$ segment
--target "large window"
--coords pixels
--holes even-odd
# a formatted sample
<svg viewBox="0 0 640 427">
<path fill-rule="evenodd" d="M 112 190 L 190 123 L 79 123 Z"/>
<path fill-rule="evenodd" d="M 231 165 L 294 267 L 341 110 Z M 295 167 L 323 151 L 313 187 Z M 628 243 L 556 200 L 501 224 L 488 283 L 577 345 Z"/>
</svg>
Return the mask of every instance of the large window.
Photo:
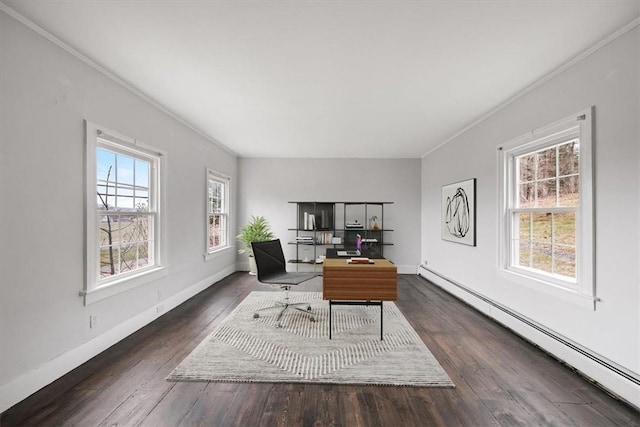
<svg viewBox="0 0 640 427">
<path fill-rule="evenodd" d="M 100 260 L 99 275 L 100 279 L 107 279 L 150 266 L 155 265 L 154 254 L 155 217 L 158 213 L 152 174 L 157 168 L 157 159 L 143 154 L 125 151 L 121 152 L 119 148 L 106 139 L 98 138 L 98 145 L 96 157 L 97 167 L 96 204 L 97 208 Z"/>
<path fill-rule="evenodd" d="M 515 179 L 515 203 L 511 210 L 513 223 L 513 265 L 559 276 L 563 280 L 575 282 L 577 278 L 576 273 L 576 222 L 579 205 L 579 161 L 580 145 L 578 139 L 571 139 L 553 146 L 514 157 Z"/>
<path fill-rule="evenodd" d="M 148 273 L 156 271 L 161 265 L 160 250 L 161 222 L 160 191 L 163 154 L 139 142 L 87 123 L 87 201 L 86 224 L 87 242 L 87 265 L 85 295 L 118 284 L 136 279 Z"/>
<path fill-rule="evenodd" d="M 208 169 L 207 170 L 207 254 L 211 254 L 229 246 L 229 195 L 230 179 L 225 176 Z"/>
<path fill-rule="evenodd" d="M 586 111 L 516 139 L 499 148 L 502 174 L 501 195 L 501 269 L 528 279 L 538 285 L 551 285 L 593 296 L 593 239 L 591 111 Z"/>
</svg>

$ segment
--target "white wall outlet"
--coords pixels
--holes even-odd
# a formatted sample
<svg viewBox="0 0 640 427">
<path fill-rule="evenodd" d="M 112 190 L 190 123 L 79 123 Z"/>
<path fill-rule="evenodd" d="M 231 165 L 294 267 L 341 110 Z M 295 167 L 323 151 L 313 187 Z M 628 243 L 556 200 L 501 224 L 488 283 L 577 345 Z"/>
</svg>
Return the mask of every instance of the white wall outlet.
<svg viewBox="0 0 640 427">
<path fill-rule="evenodd" d="M 157 296 L 158 302 L 162 301 L 163 299 L 163 294 L 162 290 L 157 290 Z"/>
<path fill-rule="evenodd" d="M 93 329 L 97 327 L 98 323 L 98 316 L 94 314 L 95 315 L 90 315 L 90 329 Z"/>
<path fill-rule="evenodd" d="M 156 306 L 156 312 L 159 313 L 163 312 L 164 310 L 164 305 L 162 304 L 158 304 L 160 305 Z"/>
</svg>

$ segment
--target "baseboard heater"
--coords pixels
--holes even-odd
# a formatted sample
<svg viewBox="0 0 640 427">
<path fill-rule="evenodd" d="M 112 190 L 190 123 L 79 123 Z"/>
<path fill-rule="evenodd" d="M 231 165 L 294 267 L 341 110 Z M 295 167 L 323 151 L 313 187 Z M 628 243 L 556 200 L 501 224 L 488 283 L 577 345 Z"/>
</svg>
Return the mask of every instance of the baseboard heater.
<svg viewBox="0 0 640 427">
<path fill-rule="evenodd" d="M 422 264 L 418 267 L 442 279 L 488 304 L 553 339 L 617 374 L 637 385 L 640 386 L 640 377 L 620 366 L 597 355 L 578 344 L 567 339 L 532 320 L 508 308 L 464 285 L 452 279 Z"/>
</svg>

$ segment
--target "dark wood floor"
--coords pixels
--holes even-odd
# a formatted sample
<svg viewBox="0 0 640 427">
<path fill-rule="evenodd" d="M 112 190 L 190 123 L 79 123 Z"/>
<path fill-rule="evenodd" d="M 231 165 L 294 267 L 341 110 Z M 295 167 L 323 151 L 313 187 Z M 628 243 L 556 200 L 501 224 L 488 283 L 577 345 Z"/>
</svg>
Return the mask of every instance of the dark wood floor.
<svg viewBox="0 0 640 427">
<path fill-rule="evenodd" d="M 237 273 L 218 283 L 2 414 L 0 420 L 2 426 L 76 425 L 81 426 L 365 426 L 489 426 L 496 425 L 551 426 L 640 426 L 640 413 L 611 397 L 544 353 L 418 276 L 400 275 L 398 306 L 456 384 L 456 389 L 275 384 L 171 383 L 164 379 L 187 354 L 219 324 L 224 318 L 251 290 L 264 289 L 247 273 Z"/>
</svg>

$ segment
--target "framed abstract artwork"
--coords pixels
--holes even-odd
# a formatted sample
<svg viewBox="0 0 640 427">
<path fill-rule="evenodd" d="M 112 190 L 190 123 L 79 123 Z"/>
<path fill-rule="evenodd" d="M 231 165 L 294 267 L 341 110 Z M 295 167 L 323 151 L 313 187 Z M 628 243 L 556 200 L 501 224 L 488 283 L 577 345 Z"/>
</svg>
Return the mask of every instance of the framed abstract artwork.
<svg viewBox="0 0 640 427">
<path fill-rule="evenodd" d="M 441 235 L 443 240 L 455 242 L 472 246 L 476 246 L 475 196 L 476 178 L 471 179 L 442 186 L 442 194 L 441 207 L 442 211 L 441 220 Z"/>
</svg>

